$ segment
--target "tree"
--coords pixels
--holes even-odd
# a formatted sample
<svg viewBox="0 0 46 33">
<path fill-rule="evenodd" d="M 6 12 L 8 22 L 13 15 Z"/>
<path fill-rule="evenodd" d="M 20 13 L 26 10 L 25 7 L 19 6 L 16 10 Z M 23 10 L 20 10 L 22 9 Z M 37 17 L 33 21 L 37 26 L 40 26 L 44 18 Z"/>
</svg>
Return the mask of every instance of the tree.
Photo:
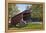
<svg viewBox="0 0 46 33">
<path fill-rule="evenodd" d="M 42 20 L 43 18 L 43 5 L 41 4 L 33 4 L 32 7 L 32 18 L 38 18 Z"/>
<path fill-rule="evenodd" d="M 16 5 L 14 4 L 8 4 L 8 13 L 10 18 L 14 16 L 19 12 L 20 12 L 20 11 Z"/>
<path fill-rule="evenodd" d="M 32 6 L 27 6 L 26 10 L 31 10 L 32 8 Z"/>
</svg>

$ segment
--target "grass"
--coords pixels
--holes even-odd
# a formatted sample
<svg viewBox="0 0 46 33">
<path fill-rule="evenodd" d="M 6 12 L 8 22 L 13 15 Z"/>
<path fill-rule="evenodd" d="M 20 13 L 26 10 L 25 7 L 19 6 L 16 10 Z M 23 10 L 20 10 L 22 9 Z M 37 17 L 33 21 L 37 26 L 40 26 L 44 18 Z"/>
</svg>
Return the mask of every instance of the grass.
<svg viewBox="0 0 46 33">
<path fill-rule="evenodd" d="M 26 27 L 29 29 L 42 29 L 42 24 L 35 24 L 29 23 Z"/>
<path fill-rule="evenodd" d="M 43 28 L 42 24 L 35 24 L 29 23 L 24 27 L 20 28 L 12 27 L 8 29 L 13 30 L 21 30 L 26 29 L 24 30 L 29 29 L 33 29 L 31 30 L 36 29 L 43 29 Z"/>
</svg>

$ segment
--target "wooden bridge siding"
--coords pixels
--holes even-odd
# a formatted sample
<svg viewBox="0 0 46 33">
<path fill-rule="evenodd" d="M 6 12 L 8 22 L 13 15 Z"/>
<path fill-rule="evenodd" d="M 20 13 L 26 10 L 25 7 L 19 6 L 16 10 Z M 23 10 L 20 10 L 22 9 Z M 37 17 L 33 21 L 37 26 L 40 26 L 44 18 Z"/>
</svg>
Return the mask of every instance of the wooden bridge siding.
<svg viewBox="0 0 46 33">
<path fill-rule="evenodd" d="M 22 13 L 20 14 L 15 17 L 11 19 L 11 24 L 16 24 L 20 22 L 23 17 L 23 14 Z"/>
<path fill-rule="evenodd" d="M 32 13 L 29 11 L 24 12 L 26 11 L 23 12 L 15 16 L 11 19 L 11 24 L 16 24 L 20 22 L 23 17 L 23 21 L 25 19 L 28 19 L 28 15 L 30 15 Z"/>
</svg>

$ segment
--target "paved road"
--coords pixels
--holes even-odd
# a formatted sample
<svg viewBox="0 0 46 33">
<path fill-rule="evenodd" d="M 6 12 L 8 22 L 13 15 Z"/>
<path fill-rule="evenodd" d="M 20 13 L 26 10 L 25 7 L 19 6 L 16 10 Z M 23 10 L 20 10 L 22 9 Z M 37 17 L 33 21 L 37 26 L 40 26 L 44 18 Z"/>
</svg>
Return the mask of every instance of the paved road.
<svg viewBox="0 0 46 33">
<path fill-rule="evenodd" d="M 42 24 L 42 22 L 32 22 L 32 24 Z"/>
</svg>

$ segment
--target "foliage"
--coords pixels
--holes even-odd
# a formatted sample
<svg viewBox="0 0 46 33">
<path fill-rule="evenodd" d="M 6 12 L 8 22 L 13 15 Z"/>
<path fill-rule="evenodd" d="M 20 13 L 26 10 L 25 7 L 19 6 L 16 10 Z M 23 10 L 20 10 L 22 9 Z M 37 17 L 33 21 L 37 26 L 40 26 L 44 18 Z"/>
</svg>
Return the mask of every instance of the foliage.
<svg viewBox="0 0 46 33">
<path fill-rule="evenodd" d="M 8 4 L 8 11 L 9 17 L 13 17 L 15 15 L 20 11 L 16 5 L 14 4 Z"/>
<path fill-rule="evenodd" d="M 42 18 L 43 16 L 43 5 L 41 4 L 33 4 L 32 7 L 32 15 L 31 13 L 32 17 L 33 18 Z"/>
</svg>

